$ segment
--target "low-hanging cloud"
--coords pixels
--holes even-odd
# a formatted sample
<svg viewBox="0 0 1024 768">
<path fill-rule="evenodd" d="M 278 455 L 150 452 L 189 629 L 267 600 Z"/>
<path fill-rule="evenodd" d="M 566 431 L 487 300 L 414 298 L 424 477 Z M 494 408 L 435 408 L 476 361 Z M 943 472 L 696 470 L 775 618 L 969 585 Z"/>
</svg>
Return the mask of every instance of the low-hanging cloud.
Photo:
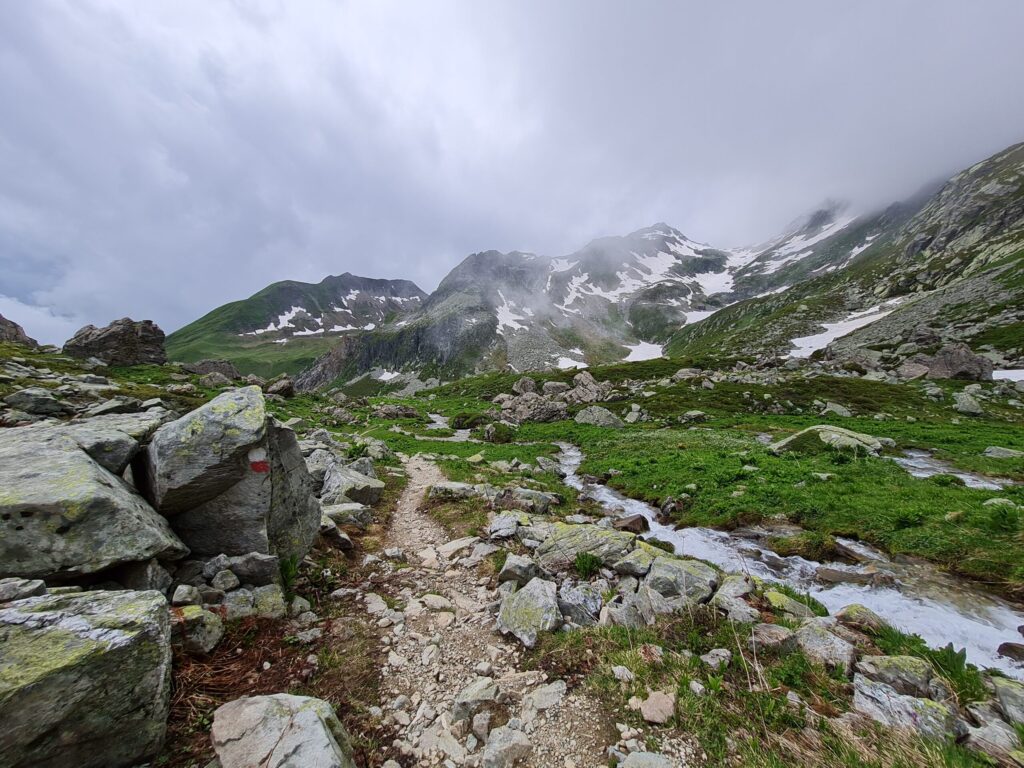
<svg viewBox="0 0 1024 768">
<path fill-rule="evenodd" d="M 397 3 L 192 0 L 143 4 L 117 0 L 42 0 L 7 4 L 0 34 L 0 288 L 5 310 L 44 340 L 59 342 L 66 322 L 31 325 L 43 316 L 104 324 L 122 315 L 153 319 L 170 331 L 226 301 L 242 298 L 278 279 L 316 280 L 342 272 L 413 279 L 429 291 L 466 253 L 491 248 L 565 254 L 598 235 L 620 233 L 664 219 L 697 239 L 725 246 L 759 241 L 827 197 L 847 199 L 862 210 L 904 197 L 926 183 L 1024 138 L 1024 100 L 1019 98 L 1024 7 L 1018 0 L 866 2 L 619 3 L 608 0 Z"/>
</svg>

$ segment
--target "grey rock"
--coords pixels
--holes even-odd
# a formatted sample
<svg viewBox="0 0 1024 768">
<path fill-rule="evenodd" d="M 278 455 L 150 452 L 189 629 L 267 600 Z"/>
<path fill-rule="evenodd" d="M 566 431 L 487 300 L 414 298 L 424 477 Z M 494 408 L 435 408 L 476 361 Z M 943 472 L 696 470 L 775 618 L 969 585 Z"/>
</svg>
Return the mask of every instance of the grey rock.
<svg viewBox="0 0 1024 768">
<path fill-rule="evenodd" d="M 559 611 L 556 594 L 556 584 L 539 578 L 534 578 L 521 589 L 503 599 L 499 610 L 497 628 L 503 633 L 513 635 L 528 647 L 533 647 L 536 643 L 539 633 L 556 629 L 561 623 L 561 615 Z"/>
<path fill-rule="evenodd" d="M 455 723 L 464 720 L 470 720 L 478 713 L 497 702 L 499 690 L 497 685 L 491 677 L 478 677 L 456 695 L 452 708 L 452 718 Z"/>
<path fill-rule="evenodd" d="M 515 554 L 508 554 L 496 580 L 500 583 L 511 581 L 520 586 L 524 586 L 534 578 L 540 576 L 541 572 L 534 561 L 528 557 Z"/>
<path fill-rule="evenodd" d="M 997 702 L 1007 721 L 1014 725 L 1024 725 L 1024 684 L 1012 679 L 999 677 L 992 677 L 991 682 L 994 688 Z"/>
<path fill-rule="evenodd" d="M 199 385 L 205 388 L 213 389 L 217 389 L 231 386 L 232 380 L 223 374 L 215 371 L 200 376 Z"/>
<path fill-rule="evenodd" d="M 213 746 L 223 768 L 356 768 L 349 736 L 330 704 L 320 699 L 285 694 L 246 697 L 225 704 L 215 711 L 211 735 Z"/>
<path fill-rule="evenodd" d="M 533 753 L 533 744 L 523 732 L 506 725 L 494 729 L 489 734 L 487 743 L 482 753 L 481 768 L 509 768 L 519 761 L 527 758 Z"/>
<path fill-rule="evenodd" d="M 262 586 L 277 584 L 280 580 L 280 562 L 278 556 L 256 552 L 251 552 L 241 555 L 233 556 L 226 559 L 225 567 L 229 568 L 238 578 L 241 583 Z"/>
<path fill-rule="evenodd" d="M 129 318 L 121 318 L 102 328 L 88 325 L 78 330 L 71 339 L 65 342 L 63 349 L 64 354 L 81 359 L 96 358 L 111 366 L 131 366 L 145 364 L 161 365 L 167 361 L 164 345 L 165 335 L 157 325 L 149 320 L 133 321 Z"/>
<path fill-rule="evenodd" d="M 927 661 L 918 657 L 906 656 L 865 656 L 856 665 L 856 671 L 870 680 L 886 684 L 898 693 L 919 698 L 930 698 L 940 700 L 951 698 L 951 693 L 946 685 L 937 675 L 931 664 Z"/>
<path fill-rule="evenodd" d="M 576 423 L 609 428 L 620 429 L 625 426 L 623 421 L 610 411 L 603 407 L 594 405 L 584 408 L 576 415 L 574 420 Z"/>
<path fill-rule="evenodd" d="M 582 582 L 575 585 L 569 580 L 565 580 L 560 587 L 558 593 L 558 604 L 560 612 L 566 619 L 579 626 L 590 626 L 596 623 L 603 603 L 603 598 L 599 589 L 587 582 Z"/>
<path fill-rule="evenodd" d="M 333 465 L 326 472 L 321 495 L 322 504 L 329 505 L 351 502 L 373 505 L 379 501 L 385 486 L 382 481 L 367 476 L 349 467 Z"/>
<path fill-rule="evenodd" d="M 974 354 L 966 344 L 956 343 L 943 346 L 928 362 L 928 379 L 955 379 L 977 381 L 992 380 L 994 364 L 988 358 Z"/>
<path fill-rule="evenodd" d="M 226 360 L 212 359 L 205 359 L 195 362 L 182 364 L 182 370 L 197 375 L 203 375 L 213 373 L 218 373 L 230 380 L 240 379 L 241 375 L 232 362 Z"/>
<path fill-rule="evenodd" d="M 995 446 L 989 446 L 984 452 L 984 456 L 991 458 L 1004 459 L 1009 459 L 1024 458 L 1024 451 L 1022 451 Z"/>
<path fill-rule="evenodd" d="M 28 336 L 20 325 L 0 315 L 0 342 L 6 342 L 20 344 L 29 347 L 34 348 L 38 346 L 38 342 Z"/>
<path fill-rule="evenodd" d="M 901 694 L 885 683 L 875 682 L 858 673 L 854 678 L 854 692 L 853 709 L 888 727 L 911 731 L 925 737 L 943 740 L 953 740 L 956 714 L 948 704 Z"/>
<path fill-rule="evenodd" d="M 157 592 L 105 591 L 28 598 L 0 607 L 0 718 L 0 754 L 6 767 L 25 768 L 32 766 L 73 766 L 84 768 L 137 765 L 156 755 L 162 746 L 169 707 L 171 661 L 170 628 L 166 599 Z"/>
<path fill-rule="evenodd" d="M 40 387 L 30 387 L 18 390 L 4 398 L 4 402 L 11 408 L 33 415 L 55 415 L 63 413 L 67 410 L 66 406 L 57 399 L 50 390 Z"/>
<path fill-rule="evenodd" d="M 161 559 L 177 559 L 189 553 L 165 520 L 122 480 L 100 466 L 70 438 L 56 433 L 41 437 L 30 428 L 0 429 L 0 514 L 7 520 L 0 541 L 0 576 L 45 577 L 59 580 L 98 572 L 125 563 Z"/>
<path fill-rule="evenodd" d="M 164 567 L 155 558 L 144 562 L 132 563 L 120 567 L 112 575 L 113 579 L 128 589 L 139 591 L 155 590 L 165 594 L 174 580 Z"/>
<path fill-rule="evenodd" d="M 200 605 L 202 602 L 202 595 L 197 587 L 187 584 L 179 584 L 175 589 L 171 600 L 172 606 Z"/>
<path fill-rule="evenodd" d="M 811 619 L 796 631 L 795 636 L 798 646 L 809 659 L 830 669 L 838 670 L 847 675 L 851 672 L 856 656 L 856 650 L 852 644 L 829 631 L 820 621 Z"/>
<path fill-rule="evenodd" d="M 884 442 L 872 436 L 846 429 L 829 425 L 816 425 L 803 430 L 769 446 L 769 450 L 777 454 L 793 451 L 804 453 L 819 453 L 829 449 L 873 455 L 877 455 L 884 446 Z"/>
<path fill-rule="evenodd" d="M 211 580 L 210 585 L 215 588 L 226 592 L 236 588 L 240 585 L 239 579 L 231 570 L 225 569 L 217 573 Z"/>
<path fill-rule="evenodd" d="M 193 654 L 208 654 L 218 645 L 224 634 L 223 622 L 218 615 L 197 605 L 190 604 L 174 608 L 171 613 L 172 643 Z"/>
<path fill-rule="evenodd" d="M 632 752 L 619 764 L 619 768 L 677 768 L 677 763 L 666 756 L 657 753 L 647 752 Z"/>
<path fill-rule="evenodd" d="M 632 549 L 636 538 L 633 534 L 600 528 L 594 525 L 571 525 L 556 523 L 537 551 L 538 563 L 545 570 L 551 572 L 565 570 L 571 567 L 580 553 L 585 552 L 595 556 L 605 565 L 611 565 L 620 560 L 626 553 Z"/>
<path fill-rule="evenodd" d="M 656 557 L 646 580 L 647 586 L 666 597 L 681 596 L 697 602 L 705 602 L 710 599 L 716 588 L 720 578 L 718 572 L 706 564 L 699 561 L 668 557 Z"/>
<path fill-rule="evenodd" d="M 747 646 L 753 651 L 759 653 L 767 651 L 781 655 L 796 650 L 797 642 L 794 631 L 780 625 L 763 623 L 755 625 Z"/>
<path fill-rule="evenodd" d="M 976 398 L 965 391 L 953 393 L 954 401 L 953 409 L 960 414 L 971 416 L 980 416 L 984 414 L 984 410 Z"/>
<path fill-rule="evenodd" d="M 13 577 L 0 579 L 0 604 L 16 600 L 43 595 L 47 593 L 46 584 L 40 579 L 25 579 Z"/>
</svg>

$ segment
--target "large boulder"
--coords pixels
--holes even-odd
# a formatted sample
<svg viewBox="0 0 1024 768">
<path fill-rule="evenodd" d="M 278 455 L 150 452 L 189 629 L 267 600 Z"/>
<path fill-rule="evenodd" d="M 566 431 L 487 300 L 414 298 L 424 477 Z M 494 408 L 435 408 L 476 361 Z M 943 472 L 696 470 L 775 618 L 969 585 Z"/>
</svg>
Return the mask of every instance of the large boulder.
<svg viewBox="0 0 1024 768">
<path fill-rule="evenodd" d="M 309 550 L 318 534 L 321 520 L 321 508 L 313 493 L 313 485 L 293 431 L 270 419 L 263 439 L 247 452 L 250 462 L 242 478 L 219 495 L 194 508 L 178 514 L 171 519 L 172 527 L 195 554 L 240 556 L 252 553 L 271 554 L 283 559 L 301 559 Z"/>
<path fill-rule="evenodd" d="M 527 422 L 551 422 L 565 419 L 568 415 L 568 408 L 565 402 L 551 400 L 536 393 L 528 392 L 505 401 L 502 405 L 502 418 L 516 424 Z"/>
<path fill-rule="evenodd" d="M 624 555 L 632 549 L 636 538 L 634 534 L 607 529 L 592 525 L 572 525 L 559 523 L 554 526 L 552 534 L 543 542 L 536 552 L 539 565 L 545 570 L 552 572 L 564 570 L 572 566 L 577 556 L 582 553 L 588 553 L 598 558 L 602 564 L 610 566 L 622 559 Z"/>
<path fill-rule="evenodd" d="M 910 731 L 927 738 L 942 740 L 953 740 L 956 717 L 954 710 L 947 703 L 901 694 L 885 683 L 874 681 L 858 673 L 854 678 L 854 690 L 853 709 L 888 727 Z"/>
<path fill-rule="evenodd" d="M 61 434 L 70 437 L 91 457 L 102 466 L 117 475 L 122 475 L 131 461 L 142 449 L 142 444 L 149 440 L 158 428 L 172 418 L 171 413 L 163 408 L 155 408 L 141 413 L 112 414 L 97 416 L 80 421 L 67 422 L 58 425 L 48 424 L 35 425 L 26 429 L 35 429 L 41 435 Z"/>
<path fill-rule="evenodd" d="M 920 361 L 928 366 L 927 379 L 953 379 L 977 381 L 992 380 L 994 367 L 992 361 L 985 357 L 975 354 L 965 343 L 953 343 L 942 347 L 935 355 L 930 358 Z"/>
<path fill-rule="evenodd" d="M 64 354 L 81 359 L 97 358 L 112 366 L 130 366 L 144 364 L 164 364 L 167 360 L 164 345 L 165 333 L 151 320 L 134 321 L 129 318 L 122 318 L 103 328 L 88 325 L 80 329 L 63 347 Z"/>
<path fill-rule="evenodd" d="M 0 755 L 0 762 L 7 768 L 74 766 L 81 768 L 116 768 L 141 764 L 161 750 L 169 707 L 171 659 L 169 614 L 164 596 L 155 592 L 105 591 L 28 598 L 0 607 Z"/>
<path fill-rule="evenodd" d="M 625 425 L 623 421 L 609 410 L 601 406 L 587 406 L 579 412 L 574 419 L 576 423 L 616 429 L 623 428 Z"/>
<path fill-rule="evenodd" d="M 326 468 L 321 495 L 321 499 L 324 504 L 332 505 L 353 502 L 369 505 L 374 505 L 379 501 L 386 484 L 375 478 L 370 477 L 359 472 L 355 468 L 333 464 Z"/>
<path fill-rule="evenodd" d="M 264 397 L 258 386 L 249 386 L 225 393 L 179 419 L 163 426 L 155 433 L 147 449 L 146 472 L 146 490 L 155 508 L 162 513 L 169 516 L 194 508 L 220 495 L 252 473 L 266 474 L 269 470 L 264 443 L 267 431 L 267 416 Z"/>
<path fill-rule="evenodd" d="M 99 572 L 126 563 L 160 559 L 178 559 L 188 554 L 188 549 L 172 531 L 166 519 L 155 512 L 126 482 L 92 460 L 73 438 L 56 431 L 42 431 L 29 427 L 0 430 L 0 519 L 4 520 L 0 544 L 0 576 L 42 577 L 61 581 Z"/>
<path fill-rule="evenodd" d="M 22 327 L 18 324 L 0 315 L 0 342 L 6 342 L 19 344 L 30 347 L 35 347 L 39 344 L 27 335 Z"/>
<path fill-rule="evenodd" d="M 775 455 L 791 451 L 803 453 L 819 453 L 830 449 L 864 454 L 877 455 L 886 445 L 886 441 L 855 431 L 829 425 L 815 425 L 768 446 Z"/>
<path fill-rule="evenodd" d="M 356 768 L 349 736 L 328 702 L 315 698 L 285 694 L 246 697 L 224 704 L 215 711 L 211 737 L 221 768 Z"/>
<path fill-rule="evenodd" d="M 503 634 L 511 634 L 528 647 L 534 646 L 541 632 L 554 630 L 563 623 L 556 595 L 556 583 L 538 578 L 533 578 L 526 586 L 505 598 L 500 606 L 497 627 Z"/>
</svg>

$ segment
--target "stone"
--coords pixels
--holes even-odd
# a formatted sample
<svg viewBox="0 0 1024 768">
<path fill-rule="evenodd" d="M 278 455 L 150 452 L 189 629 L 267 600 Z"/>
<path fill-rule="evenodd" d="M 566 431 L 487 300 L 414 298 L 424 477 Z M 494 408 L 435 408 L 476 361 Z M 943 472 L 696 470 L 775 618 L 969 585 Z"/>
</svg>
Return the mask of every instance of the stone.
<svg viewBox="0 0 1024 768">
<path fill-rule="evenodd" d="M 368 506 L 354 502 L 322 506 L 322 514 L 331 519 L 337 526 L 351 526 L 364 529 L 373 522 L 373 512 Z"/>
<path fill-rule="evenodd" d="M 850 418 L 853 414 L 848 408 L 837 403 L 829 401 L 821 413 L 822 416 L 833 415 L 845 418 Z"/>
<path fill-rule="evenodd" d="M 529 757 L 533 751 L 533 746 L 530 740 L 523 732 L 505 725 L 494 729 L 489 733 L 487 743 L 482 753 L 481 762 L 482 768 L 509 768 L 518 762 Z"/>
<path fill-rule="evenodd" d="M 455 723 L 464 720 L 471 720 L 476 714 L 493 705 L 497 702 L 499 691 L 498 687 L 491 677 L 479 677 L 474 680 L 456 695 L 452 708 L 452 718 Z"/>
<path fill-rule="evenodd" d="M 565 580 L 561 585 L 558 592 L 558 603 L 559 609 L 564 618 L 579 626 L 590 626 L 596 624 L 603 602 L 601 591 L 590 583 L 584 582 L 575 585 L 569 580 Z"/>
<path fill-rule="evenodd" d="M 226 569 L 218 572 L 211 580 L 210 585 L 215 588 L 227 592 L 240 586 L 240 582 L 237 576 L 230 570 Z"/>
<path fill-rule="evenodd" d="M 111 366 L 132 366 L 146 364 L 162 365 L 167 362 L 164 345 L 165 333 L 151 320 L 134 321 L 129 318 L 121 318 L 102 328 L 88 325 L 80 329 L 63 345 L 63 354 L 80 359 L 96 358 Z"/>
<path fill-rule="evenodd" d="M 221 706 L 214 713 L 211 740 L 222 768 L 356 768 L 349 736 L 329 703 L 320 699 L 286 694 L 275 694 L 266 696 L 244 697 Z"/>
<path fill-rule="evenodd" d="M 556 629 L 561 623 L 561 615 L 558 607 L 555 583 L 535 577 L 521 589 L 503 599 L 499 610 L 497 627 L 500 632 L 513 635 L 528 647 L 533 647 L 536 643 L 539 633 Z"/>
<path fill-rule="evenodd" d="M 197 587 L 189 584 L 179 584 L 174 590 L 171 602 L 172 606 L 200 605 L 203 602 L 202 595 Z"/>
<path fill-rule="evenodd" d="M 541 685 L 523 697 L 524 710 L 540 711 L 554 708 L 560 704 L 566 693 L 567 686 L 564 680 L 556 680 L 546 685 Z"/>
<path fill-rule="evenodd" d="M 533 560 L 526 556 L 514 554 L 508 554 L 496 580 L 500 583 L 511 581 L 520 586 L 524 586 L 534 578 L 540 576 L 541 572 Z"/>
<path fill-rule="evenodd" d="M 954 402 L 953 409 L 960 414 L 971 416 L 980 416 L 984 414 L 984 410 L 976 398 L 966 392 L 957 392 L 953 394 Z"/>
<path fill-rule="evenodd" d="M 85 420 L 52 425 L 37 425 L 33 427 L 41 437 L 58 434 L 70 437 L 94 460 L 113 474 L 121 476 L 134 458 L 142 449 L 142 443 L 148 440 L 159 427 L 172 416 L 169 412 L 161 408 L 144 413 L 112 414 L 92 417 Z"/>
<path fill-rule="evenodd" d="M 931 358 L 924 362 L 928 367 L 927 378 L 932 379 L 954 379 L 974 381 L 990 381 L 993 377 L 993 364 L 991 360 L 983 356 L 974 354 L 966 344 L 960 343 L 952 343 L 944 346 Z"/>
<path fill-rule="evenodd" d="M 0 315 L 0 342 L 5 342 L 19 344 L 29 347 L 34 348 L 38 346 L 38 342 L 28 336 L 20 325 Z"/>
<path fill-rule="evenodd" d="M 884 443 L 879 439 L 869 435 L 830 425 L 816 425 L 805 429 L 791 436 L 770 445 L 768 449 L 777 455 L 791 451 L 811 454 L 831 450 L 836 450 L 868 455 L 876 455 L 884 448 Z"/>
<path fill-rule="evenodd" d="M 0 429 L 0 565 L 0 577 L 50 578 L 59 581 L 103 571 L 118 565 L 155 559 L 173 560 L 185 556 L 189 550 L 173 532 L 167 522 L 121 479 L 99 465 L 70 438 L 57 433 L 37 434 L 31 427 Z"/>
<path fill-rule="evenodd" d="M 1012 679 L 992 676 L 990 679 L 993 686 L 999 707 L 1009 723 L 1016 725 L 1024 725 L 1024 684 Z"/>
<path fill-rule="evenodd" d="M 256 552 L 251 552 L 245 554 L 228 557 L 225 564 L 238 578 L 241 583 L 262 586 L 277 584 L 280 580 L 280 562 L 278 556 Z"/>
<path fill-rule="evenodd" d="M 488 528 L 488 534 L 491 539 L 507 539 L 515 536 L 517 528 L 521 525 L 530 525 L 530 518 L 525 512 L 508 511 L 495 515 Z"/>
<path fill-rule="evenodd" d="M 732 653 L 728 649 L 722 648 L 716 648 L 700 656 L 701 661 L 702 661 L 713 670 L 717 671 L 720 667 L 728 665 L 732 657 Z"/>
<path fill-rule="evenodd" d="M 538 389 L 536 381 L 534 379 L 527 377 L 522 377 L 513 384 L 512 389 L 513 393 L 520 395 L 530 393 L 537 393 Z"/>
<path fill-rule="evenodd" d="M 171 609 L 172 643 L 193 654 L 209 654 L 221 640 L 224 634 L 223 620 L 215 613 L 204 609 L 199 605 L 185 605 Z"/>
<path fill-rule="evenodd" d="M 774 624 L 761 623 L 754 626 L 747 646 L 756 653 L 769 652 L 781 655 L 791 652 L 797 648 L 797 643 L 794 632 L 786 627 Z"/>
<path fill-rule="evenodd" d="M 626 575 L 641 577 L 647 575 L 656 558 L 663 556 L 665 552 L 642 541 L 637 538 L 634 549 L 612 564 L 612 568 L 618 573 Z"/>
<path fill-rule="evenodd" d="M 772 607 L 792 617 L 799 618 L 814 618 L 814 613 L 808 606 L 784 593 L 773 590 L 768 590 L 764 592 L 764 597 Z"/>
<path fill-rule="evenodd" d="M 1024 458 L 1024 451 L 1022 451 L 995 446 L 990 446 L 984 451 L 983 455 L 990 458 L 1005 459 L 1015 459 Z"/>
<path fill-rule="evenodd" d="M 40 387 L 30 387 L 18 390 L 4 398 L 4 402 L 11 408 L 30 414 L 43 416 L 60 414 L 67 410 L 66 406 L 57 399 L 50 390 Z"/>
<path fill-rule="evenodd" d="M 170 525 L 195 554 L 240 556 L 256 553 L 300 560 L 308 552 L 319 532 L 321 517 L 320 505 L 313 494 L 312 484 L 294 432 L 272 419 L 268 419 L 257 444 L 238 447 L 236 463 L 205 461 L 212 475 L 239 479 L 221 493 L 195 507 L 173 514 Z M 247 397 L 258 398 L 259 404 L 251 418 L 262 412 L 262 395 L 256 387 L 224 394 L 207 405 L 247 390 Z M 192 491 L 198 491 L 202 485 L 204 496 L 214 483 L 209 478 L 197 476 L 191 484 Z M 160 437 L 161 431 L 178 423 L 174 422 L 158 430 L 154 441 Z M 235 403 L 232 399 L 224 407 L 234 408 Z M 184 479 L 184 475 L 174 473 L 171 477 Z M 186 490 L 187 495 L 195 498 L 196 494 Z M 163 462 L 159 457 L 155 459 L 158 466 Z M 224 424 L 210 431 L 218 432 Z M 205 456 L 205 446 L 199 452 Z"/>
<path fill-rule="evenodd" d="M 638 534 L 643 533 L 649 530 L 650 526 L 648 519 L 643 514 L 633 514 L 615 519 L 612 524 L 614 529 Z"/>
<path fill-rule="evenodd" d="M 748 623 L 753 623 L 759 621 L 760 613 L 743 599 L 754 591 L 754 585 L 750 577 L 740 574 L 731 574 L 724 577 L 720 586 L 711 599 L 710 603 L 724 613 L 733 621 Z"/>
<path fill-rule="evenodd" d="M 492 507 L 496 509 L 515 509 L 537 514 L 547 514 L 552 506 L 560 503 L 560 499 L 556 494 L 527 488 L 514 487 L 504 489 L 496 493 L 491 500 Z"/>
<path fill-rule="evenodd" d="M 931 664 L 927 661 L 918 657 L 908 656 L 866 656 L 856 663 L 856 672 L 870 680 L 886 684 L 898 693 L 919 698 L 930 698 L 940 700 L 951 698 L 950 692 L 946 684 L 937 675 Z"/>
<path fill-rule="evenodd" d="M 268 619 L 278 619 L 286 617 L 287 609 L 284 593 L 281 587 L 276 584 L 265 585 L 252 590 L 253 600 L 253 609 L 256 616 Z"/>
<path fill-rule="evenodd" d="M 253 616 L 255 612 L 254 607 L 254 596 L 252 591 L 247 589 L 238 589 L 225 595 L 219 608 L 225 620 L 231 621 L 237 619 Z"/>
<path fill-rule="evenodd" d="M 287 377 L 283 377 L 267 385 L 264 390 L 269 395 L 275 395 L 286 398 L 294 397 L 295 393 L 295 385 L 292 379 Z"/>
<path fill-rule="evenodd" d="M 568 405 L 564 402 L 550 400 L 535 393 L 525 393 L 510 400 L 502 405 L 502 418 L 515 424 L 527 422 L 549 422 L 562 420 L 568 417 Z"/>
<path fill-rule="evenodd" d="M 665 597 L 681 596 L 696 602 L 705 602 L 710 599 L 718 584 L 719 574 L 714 568 L 700 561 L 669 557 L 656 557 L 645 581 L 649 587 Z"/>
<path fill-rule="evenodd" d="M 851 629 L 871 634 L 875 634 L 888 626 L 884 619 L 863 605 L 857 604 L 851 604 L 839 610 L 835 616 L 838 623 Z"/>
<path fill-rule="evenodd" d="M 226 376 L 218 372 L 214 371 L 201 376 L 199 380 L 199 385 L 205 388 L 212 389 L 218 389 L 232 386 L 232 380 Z"/>
<path fill-rule="evenodd" d="M 629 753 L 623 761 L 619 763 L 619 768 L 677 768 L 678 764 L 671 759 L 661 754 L 649 752 L 637 751 Z"/>
<path fill-rule="evenodd" d="M 331 505 L 349 502 L 354 502 L 372 506 L 379 502 L 385 486 L 384 482 L 363 474 L 352 468 L 345 466 L 333 465 L 327 469 L 321 493 L 321 502 L 326 505 Z"/>
<path fill-rule="evenodd" d="M 0 604 L 16 600 L 43 595 L 47 593 L 46 584 L 40 579 L 25 579 L 13 577 L 0 579 Z"/>
<path fill-rule="evenodd" d="M 885 683 L 875 682 L 860 674 L 855 674 L 854 679 L 853 709 L 888 727 L 911 731 L 923 737 L 950 741 L 954 738 L 955 714 L 952 708 L 945 703 L 900 694 Z"/>
<path fill-rule="evenodd" d="M 817 621 L 812 620 L 807 622 L 795 632 L 795 638 L 798 645 L 808 659 L 831 670 L 836 670 L 848 675 L 852 670 L 856 655 L 856 649 L 852 644 L 829 631 L 826 627 Z"/>
<path fill-rule="evenodd" d="M 609 410 L 603 407 L 594 405 L 584 408 L 576 415 L 574 420 L 576 423 L 601 427 L 619 429 L 623 428 L 625 425 L 623 421 Z"/>
<path fill-rule="evenodd" d="M 632 548 L 636 538 L 633 534 L 600 528 L 594 525 L 571 525 L 556 522 L 550 536 L 546 538 L 536 552 L 538 563 L 545 571 L 554 572 L 569 569 L 573 564 L 578 554 L 585 552 L 595 556 L 605 565 L 611 565 L 622 558 Z"/>
<path fill-rule="evenodd" d="M 171 661 L 170 624 L 165 597 L 157 592 L 96 591 L 34 597 L 0 606 L 0 754 L 3 764 L 12 768 L 67 765 L 83 768 L 138 765 L 157 755 L 163 743 L 169 707 Z"/>
<path fill-rule="evenodd" d="M 965 722 L 967 734 L 962 743 L 970 749 L 1003 759 L 1009 766 L 1014 764 L 1013 752 L 1021 748 L 1021 741 L 1015 729 L 1004 721 L 994 705 L 990 702 L 969 704 L 966 708 L 972 722 Z M 1016 760 L 1016 764 L 1020 764 L 1022 760 Z"/>
<path fill-rule="evenodd" d="M 676 697 L 674 692 L 652 691 L 640 706 L 640 712 L 645 721 L 656 724 L 663 724 L 667 722 L 674 716 L 675 710 Z"/>
</svg>

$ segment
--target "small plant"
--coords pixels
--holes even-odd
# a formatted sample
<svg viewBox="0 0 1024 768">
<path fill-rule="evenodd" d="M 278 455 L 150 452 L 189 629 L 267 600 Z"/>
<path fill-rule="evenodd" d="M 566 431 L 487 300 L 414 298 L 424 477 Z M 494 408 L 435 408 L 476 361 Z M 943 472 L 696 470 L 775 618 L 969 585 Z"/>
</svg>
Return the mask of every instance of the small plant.
<svg viewBox="0 0 1024 768">
<path fill-rule="evenodd" d="M 897 530 L 903 530 L 914 527 L 920 526 L 925 520 L 925 515 L 921 510 L 913 509 L 901 509 L 895 513 L 893 521 L 894 528 Z"/>
<path fill-rule="evenodd" d="M 588 552 L 579 552 L 576 556 L 574 562 L 574 567 L 576 571 L 581 578 L 588 579 L 599 571 L 601 564 L 600 558 Z"/>
<path fill-rule="evenodd" d="M 1020 514 L 1016 506 L 1000 504 L 992 507 L 989 517 L 988 523 L 991 530 L 1000 533 L 1012 533 L 1017 531 L 1020 527 Z"/>
<path fill-rule="evenodd" d="M 724 680 L 724 676 L 720 675 L 709 675 L 706 682 L 706 686 L 709 691 L 715 694 L 720 694 Z"/>
<path fill-rule="evenodd" d="M 367 445 L 363 444 L 352 444 L 346 452 L 347 458 L 352 459 L 358 459 L 367 455 Z"/>
<path fill-rule="evenodd" d="M 281 560 L 280 565 L 280 573 L 282 581 L 282 586 L 286 596 L 286 599 L 290 601 L 294 596 L 293 588 L 298 575 L 299 559 L 295 555 Z"/>
</svg>

